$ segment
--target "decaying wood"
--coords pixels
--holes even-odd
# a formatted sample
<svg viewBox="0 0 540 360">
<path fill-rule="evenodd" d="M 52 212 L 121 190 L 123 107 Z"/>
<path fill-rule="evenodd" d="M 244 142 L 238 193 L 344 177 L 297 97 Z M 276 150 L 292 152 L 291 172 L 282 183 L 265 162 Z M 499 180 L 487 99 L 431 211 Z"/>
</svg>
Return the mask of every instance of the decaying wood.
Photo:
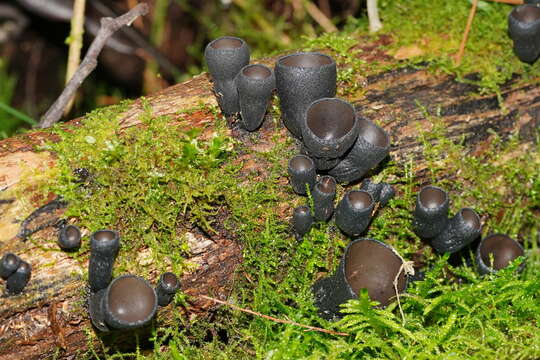
<svg viewBox="0 0 540 360">
<path fill-rule="evenodd" d="M 40 232 L 41 243 L 25 242 L 16 237 L 22 220 L 33 210 L 52 199 L 35 198 L 26 192 L 39 185 L 55 162 L 54 154 L 35 151 L 36 146 L 52 138 L 44 132 L 36 131 L 0 142 L 0 189 L 7 189 L 0 197 L 0 253 L 12 251 L 31 263 L 33 270 L 31 281 L 23 293 L 16 296 L 0 295 L 0 359 L 31 359 L 46 358 L 56 354 L 60 357 L 71 358 L 96 343 L 92 328 L 84 310 L 85 284 L 82 278 L 87 264 L 72 259 L 57 251 L 47 251 L 55 246 L 55 231 L 51 228 Z M 449 76 L 438 76 L 421 69 L 403 68 L 369 77 L 357 76 L 363 87 L 362 97 L 350 99 L 364 116 L 379 123 L 390 133 L 393 145 L 391 156 L 398 161 L 414 161 L 414 172 L 421 182 L 425 177 L 426 164 L 422 157 L 422 148 L 417 139 L 419 130 L 431 129 L 432 124 L 425 113 L 438 114 L 447 127 L 449 136 L 455 140 L 464 138 L 464 145 L 470 155 L 480 154 L 492 138 L 492 133 L 498 133 L 503 139 L 516 132 L 521 135 L 521 153 L 526 153 L 535 139 L 540 123 L 540 89 L 536 83 L 522 83 L 516 78 L 502 88 L 502 105 L 494 95 L 479 96 L 473 94 L 475 86 L 457 82 Z M 195 296 L 206 295 L 225 300 L 232 287 L 234 272 L 241 260 L 241 246 L 224 232 L 212 239 L 191 229 L 185 229 L 192 256 L 189 261 L 199 264 L 198 268 L 182 277 L 182 290 L 194 300 L 189 308 L 171 308 L 165 311 L 183 311 L 188 318 L 206 312 L 215 306 L 214 302 Z M 121 126 L 125 128 L 139 124 L 139 116 L 149 108 L 157 115 L 177 116 L 180 110 L 216 104 L 208 77 L 201 75 L 181 84 L 170 87 L 145 99 L 145 110 L 141 100 L 135 101 L 122 116 Z M 273 131 L 262 130 L 258 143 L 251 146 L 255 152 L 265 152 L 272 146 Z M 186 117 L 195 128 L 213 122 L 213 115 L 200 112 Z M 373 47 L 361 53 L 367 59 L 381 51 Z M 143 250 L 134 261 L 143 261 L 151 255 Z M 245 163 L 254 168 L 260 165 L 243 155 Z M 1 196 L 8 193 L 12 195 L 11 199 Z M 73 123 L 83 124 L 80 118 Z M 283 136 L 287 136 L 285 130 L 281 129 Z M 159 274 L 152 274 L 154 281 Z"/>
</svg>

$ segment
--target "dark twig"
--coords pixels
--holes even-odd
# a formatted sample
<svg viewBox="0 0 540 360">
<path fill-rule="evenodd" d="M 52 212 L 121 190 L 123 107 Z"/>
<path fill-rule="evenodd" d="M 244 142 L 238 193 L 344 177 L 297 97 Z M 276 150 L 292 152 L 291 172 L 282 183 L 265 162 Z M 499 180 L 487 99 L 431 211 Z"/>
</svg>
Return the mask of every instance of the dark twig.
<svg viewBox="0 0 540 360">
<path fill-rule="evenodd" d="M 31 223 L 38 220 L 45 214 L 49 214 L 59 209 L 64 208 L 68 205 L 66 202 L 60 198 L 56 198 L 56 199 L 44 205 L 37 209 L 33 212 L 21 223 L 21 228 L 16 236 L 24 241 L 31 235 L 36 232 L 51 226 L 55 225 L 58 221 L 58 217 L 53 217 L 53 218 L 38 225 L 33 228 L 30 228 Z"/>
<path fill-rule="evenodd" d="M 114 19 L 107 17 L 101 19 L 101 27 L 79 67 L 71 79 L 68 83 L 60 96 L 41 119 L 38 126 L 41 128 L 47 128 L 59 121 L 66 106 L 71 98 L 86 78 L 97 66 L 97 58 L 109 38 L 122 27 L 131 24 L 137 17 L 146 15 L 149 9 L 147 4 L 141 3 L 125 14 Z"/>
</svg>

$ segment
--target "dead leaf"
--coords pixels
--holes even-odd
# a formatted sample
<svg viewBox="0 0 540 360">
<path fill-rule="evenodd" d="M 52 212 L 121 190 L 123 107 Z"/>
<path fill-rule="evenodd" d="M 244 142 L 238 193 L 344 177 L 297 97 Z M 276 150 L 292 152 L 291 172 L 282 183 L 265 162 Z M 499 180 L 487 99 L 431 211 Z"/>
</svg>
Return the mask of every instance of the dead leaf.
<svg viewBox="0 0 540 360">
<path fill-rule="evenodd" d="M 423 55 L 425 53 L 424 52 L 419 46 L 415 45 L 410 45 L 412 46 L 405 46 L 398 49 L 394 56 L 395 59 L 402 60 Z"/>
</svg>

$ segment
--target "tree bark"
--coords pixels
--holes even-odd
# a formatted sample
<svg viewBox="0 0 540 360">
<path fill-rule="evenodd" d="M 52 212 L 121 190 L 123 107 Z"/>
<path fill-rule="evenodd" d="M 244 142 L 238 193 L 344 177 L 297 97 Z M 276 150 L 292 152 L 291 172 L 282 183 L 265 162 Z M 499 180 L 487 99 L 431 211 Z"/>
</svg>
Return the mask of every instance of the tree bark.
<svg viewBox="0 0 540 360">
<path fill-rule="evenodd" d="M 438 113 L 448 128 L 448 135 L 455 140 L 464 137 L 464 144 L 470 155 L 479 154 L 491 140 L 493 131 L 506 139 L 511 133 L 520 132 L 522 145 L 521 150 L 524 154 L 534 141 L 540 124 L 540 87 L 514 79 L 504 86 L 502 92 L 503 112 L 495 95 L 481 96 L 471 95 L 474 86 L 456 82 L 452 77 L 435 75 L 425 70 L 404 68 L 356 80 L 363 82 L 363 97 L 350 99 L 364 116 L 379 123 L 390 133 L 393 145 L 390 155 L 397 161 L 415 159 L 414 171 L 421 183 L 425 178 L 426 163 L 422 158 L 422 148 L 417 139 L 418 129 L 428 129 L 432 126 L 425 113 Z M 1 295 L 0 310 L 0 359 L 36 359 L 52 357 L 56 352 L 62 358 L 76 358 L 78 353 L 86 351 L 94 340 L 86 334 L 93 332 L 84 307 L 85 294 L 81 268 L 86 266 L 64 256 L 59 252 L 51 252 L 35 243 L 15 238 L 29 198 L 36 208 L 52 199 L 35 199 L 29 194 L 0 202 L 0 253 L 12 251 L 31 263 L 33 268 L 32 278 L 24 292 L 16 296 Z M 190 260 L 202 264 L 198 269 L 182 278 L 182 289 L 187 295 L 209 294 L 224 300 L 230 291 L 234 272 L 241 259 L 241 246 L 225 233 L 209 240 L 204 234 L 191 232 L 188 236 L 193 256 Z M 24 190 L 38 185 L 44 177 L 24 175 L 31 169 L 44 172 L 55 164 L 54 154 L 34 151 L 35 147 L 52 137 L 41 131 L 32 132 L 0 142 L 0 189 L 18 189 L 24 177 Z M 156 115 L 173 115 L 179 111 L 201 105 L 216 105 L 208 77 L 202 75 L 147 97 L 146 101 Z M 121 126 L 125 128 L 139 124 L 138 116 L 144 111 L 141 100 L 136 100 L 122 116 Z M 189 309 L 171 308 L 164 311 L 184 311 L 189 315 L 204 313 L 216 305 L 209 301 L 196 301 Z M 212 121 L 211 115 L 194 114 L 189 118 L 193 127 Z M 271 132 L 262 130 L 261 141 L 271 146 Z M 50 228 L 40 233 L 41 237 L 54 239 L 56 233 Z M 253 146 L 255 151 L 262 151 L 258 144 Z M 266 63 L 271 64 L 275 59 L 267 59 Z M 364 51 L 362 56 L 370 56 L 369 52 Z"/>
</svg>

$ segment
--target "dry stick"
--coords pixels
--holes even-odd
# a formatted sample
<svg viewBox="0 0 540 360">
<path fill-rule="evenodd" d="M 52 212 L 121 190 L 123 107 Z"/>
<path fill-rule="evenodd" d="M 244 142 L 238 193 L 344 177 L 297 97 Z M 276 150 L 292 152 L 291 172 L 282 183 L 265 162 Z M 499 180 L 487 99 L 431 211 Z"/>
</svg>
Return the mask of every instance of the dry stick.
<svg viewBox="0 0 540 360">
<path fill-rule="evenodd" d="M 330 20 L 316 5 L 309 1 L 305 1 L 303 2 L 306 12 L 327 32 L 335 32 L 339 30 L 336 27 Z"/>
<path fill-rule="evenodd" d="M 73 7 L 73 16 L 71 22 L 71 30 L 69 38 L 69 43 L 70 41 L 66 77 L 66 85 L 75 73 L 80 63 L 80 59 L 82 44 L 82 38 L 84 29 L 85 9 L 86 0 L 75 0 Z M 68 114 L 72 108 L 75 97 L 75 92 L 64 109 L 64 115 Z"/>
<path fill-rule="evenodd" d="M 99 31 L 86 54 L 81 64 L 73 76 L 68 83 L 60 96 L 41 119 L 38 127 L 43 128 L 47 128 L 51 126 L 55 123 L 60 120 L 62 113 L 70 99 L 86 78 L 97 66 L 97 58 L 107 41 L 117 30 L 126 25 L 130 25 L 137 17 L 148 14 L 148 5 L 145 3 L 141 3 L 125 14 L 116 18 L 112 18 L 106 17 L 101 19 L 101 26 Z"/>
<path fill-rule="evenodd" d="M 402 324 L 405 325 L 405 317 L 401 306 L 399 293 L 398 286 L 399 277 L 402 272 L 404 272 L 405 276 L 411 276 L 415 274 L 414 265 L 414 261 L 405 261 L 398 253 L 394 251 L 395 254 L 401 259 L 402 263 L 399 270 L 396 275 L 393 281 L 393 284 L 399 309 L 402 319 Z"/>
<path fill-rule="evenodd" d="M 490 1 L 514 5 L 520 5 L 524 3 L 524 1 L 522 0 L 487 0 Z"/>
<path fill-rule="evenodd" d="M 292 325 L 298 326 L 304 328 L 308 330 L 316 331 L 333 335 L 345 336 L 349 336 L 351 334 L 340 332 L 338 332 L 321 328 L 311 326 L 302 324 L 292 321 L 288 320 L 284 320 L 270 316 L 264 314 L 240 307 L 231 303 L 203 295 L 197 295 L 198 297 L 218 303 L 224 305 L 228 306 L 236 310 L 267 319 L 275 322 Z"/>
<path fill-rule="evenodd" d="M 461 63 L 462 58 L 464 53 L 465 47 L 472 24 L 476 11 L 478 3 L 478 0 L 473 0 L 472 8 L 471 9 L 466 26 L 462 39 L 458 53 L 456 57 L 456 64 L 458 67 Z"/>
</svg>

